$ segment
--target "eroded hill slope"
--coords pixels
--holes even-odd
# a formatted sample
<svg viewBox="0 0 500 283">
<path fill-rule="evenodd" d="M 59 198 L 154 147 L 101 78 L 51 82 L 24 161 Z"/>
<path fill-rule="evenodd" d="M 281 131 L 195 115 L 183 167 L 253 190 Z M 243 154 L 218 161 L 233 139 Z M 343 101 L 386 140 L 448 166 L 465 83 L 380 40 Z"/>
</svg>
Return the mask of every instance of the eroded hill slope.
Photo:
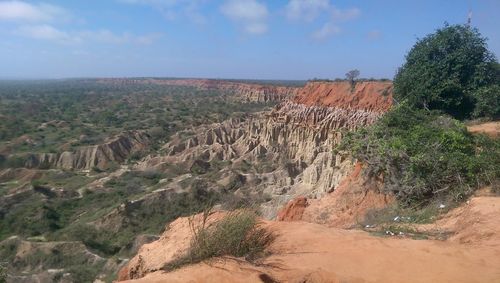
<svg viewBox="0 0 500 283">
<path fill-rule="evenodd" d="M 125 282 L 387 282 L 498 282 L 500 275 L 498 268 L 500 261 L 500 197 L 475 197 L 463 206 L 449 212 L 443 219 L 433 224 L 433 229 L 443 229 L 452 235 L 447 241 L 425 240 L 413 240 L 404 236 L 386 237 L 374 237 L 366 232 L 353 230 L 344 230 L 306 222 L 280 222 L 266 221 L 262 224 L 277 234 L 277 239 L 270 248 L 272 255 L 253 265 L 241 259 L 225 258 L 185 267 L 169 273 L 160 270 L 162 266 L 185 252 L 189 244 L 190 232 L 187 218 L 179 219 L 169 225 L 160 240 L 143 246 L 136 257 L 120 273 L 120 279 L 136 279 Z M 217 218 L 221 216 L 216 213 L 211 218 Z M 480 229 L 475 225 L 471 223 L 480 223 Z M 275 281 L 264 280 L 271 278 Z"/>
</svg>

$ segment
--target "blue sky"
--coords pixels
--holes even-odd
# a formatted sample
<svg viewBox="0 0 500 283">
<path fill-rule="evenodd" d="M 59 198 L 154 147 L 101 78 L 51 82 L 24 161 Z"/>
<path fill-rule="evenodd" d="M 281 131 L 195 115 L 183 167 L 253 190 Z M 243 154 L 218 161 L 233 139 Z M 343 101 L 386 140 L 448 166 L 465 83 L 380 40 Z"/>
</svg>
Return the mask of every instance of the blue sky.
<svg viewBox="0 0 500 283">
<path fill-rule="evenodd" d="M 500 0 L 382 0 L 378 1 L 288 0 L 75 0 L 10 1 L 0 0 L 0 78 L 128 77 L 133 76 L 233 78 L 264 79 L 299 79 L 343 77 L 346 71 L 355 68 L 360 69 L 362 77 L 392 78 L 396 70 L 404 61 L 404 56 L 418 38 L 432 32 L 445 23 L 465 23 L 469 9 L 472 11 L 472 23 L 485 36 L 489 38 L 489 48 L 498 56 L 500 52 L 499 24 Z"/>
</svg>

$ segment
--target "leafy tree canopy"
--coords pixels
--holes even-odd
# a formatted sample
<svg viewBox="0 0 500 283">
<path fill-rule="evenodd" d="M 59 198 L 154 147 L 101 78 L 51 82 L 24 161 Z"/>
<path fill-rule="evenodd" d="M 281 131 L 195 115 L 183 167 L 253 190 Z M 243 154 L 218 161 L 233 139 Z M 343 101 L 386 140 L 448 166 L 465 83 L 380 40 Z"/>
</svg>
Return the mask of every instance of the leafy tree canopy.
<svg viewBox="0 0 500 283">
<path fill-rule="evenodd" d="M 498 75 L 498 64 L 494 55 L 487 49 L 486 38 L 482 37 L 478 30 L 465 25 L 446 25 L 444 27 L 418 41 L 406 56 L 406 62 L 398 71 L 394 79 L 395 99 L 400 102 L 405 101 L 412 107 L 441 110 L 457 118 L 462 119 L 470 117 L 475 109 L 476 102 L 482 98 L 475 95 L 481 88 L 490 87 L 499 83 Z M 488 93 L 491 98 L 491 90 L 483 90 L 479 91 L 483 96 Z M 475 112 L 480 114 L 485 110 Z"/>
</svg>

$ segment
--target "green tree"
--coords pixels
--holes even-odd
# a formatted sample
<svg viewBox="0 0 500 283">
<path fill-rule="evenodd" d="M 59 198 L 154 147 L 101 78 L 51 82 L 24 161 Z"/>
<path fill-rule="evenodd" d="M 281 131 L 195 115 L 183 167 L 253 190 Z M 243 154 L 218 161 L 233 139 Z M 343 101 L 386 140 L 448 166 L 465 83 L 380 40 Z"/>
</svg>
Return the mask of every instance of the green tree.
<svg viewBox="0 0 500 283">
<path fill-rule="evenodd" d="M 487 48 L 486 40 L 477 29 L 464 25 L 445 25 L 445 27 L 417 41 L 406 57 L 406 62 L 398 71 L 394 80 L 395 98 L 398 102 L 405 101 L 412 107 L 441 110 L 457 118 L 463 119 L 470 117 L 475 108 L 476 98 L 474 94 L 478 89 L 498 83 L 498 71 L 496 58 Z"/>
<path fill-rule="evenodd" d="M 353 90 L 355 86 L 356 80 L 359 76 L 360 75 L 360 71 L 356 69 L 352 70 L 351 70 L 345 74 L 346 78 L 350 83 L 351 85 L 351 89 Z"/>
<path fill-rule="evenodd" d="M 488 117 L 494 119 L 500 119 L 500 85 L 494 85 L 492 86 L 484 87 L 479 89 L 474 92 L 474 96 L 477 101 L 473 115 L 475 117 Z"/>
</svg>

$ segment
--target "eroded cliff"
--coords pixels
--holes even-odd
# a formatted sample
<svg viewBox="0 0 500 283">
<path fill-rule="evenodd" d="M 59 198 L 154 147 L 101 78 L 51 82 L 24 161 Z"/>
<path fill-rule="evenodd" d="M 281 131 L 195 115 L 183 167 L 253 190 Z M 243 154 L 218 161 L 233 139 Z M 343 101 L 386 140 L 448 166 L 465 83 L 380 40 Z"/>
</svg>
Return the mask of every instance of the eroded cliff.
<svg viewBox="0 0 500 283">
<path fill-rule="evenodd" d="M 225 168 L 226 176 L 236 172 L 241 175 L 243 184 L 251 185 L 250 191 L 264 192 L 270 199 L 262 205 L 262 211 L 267 218 L 274 218 L 279 208 L 295 197 L 304 196 L 311 198 L 318 198 L 333 190 L 339 183 L 342 178 L 349 174 L 353 166 L 349 157 L 341 154 L 334 154 L 333 149 L 341 140 L 344 133 L 373 123 L 392 106 L 392 87 L 391 83 L 373 82 L 362 82 L 351 88 L 350 84 L 343 82 L 318 83 L 313 81 L 300 90 L 296 96 L 279 104 L 271 111 L 248 116 L 240 119 L 233 119 L 220 123 L 200 127 L 179 133 L 163 148 L 164 154 L 146 157 L 137 167 L 141 169 L 155 167 L 159 168 L 172 163 L 192 165 L 198 163 L 208 164 L 219 161 L 227 161 L 231 164 Z M 253 163 L 256 168 L 271 168 L 268 170 L 241 170 L 241 164 Z"/>
<path fill-rule="evenodd" d="M 129 131 L 112 138 L 102 144 L 97 145 L 80 147 L 74 151 L 67 151 L 59 153 L 49 153 L 31 154 L 26 157 L 25 168 L 52 168 L 73 169 L 88 170 L 94 168 L 98 168 L 102 170 L 107 169 L 113 162 L 117 165 L 125 161 L 132 153 L 147 149 L 150 144 L 150 137 L 147 133 L 138 131 Z"/>
<path fill-rule="evenodd" d="M 231 94 L 230 99 L 234 99 L 246 102 L 256 102 L 260 103 L 279 102 L 292 98 L 297 94 L 300 89 L 299 87 L 289 86 L 279 86 L 268 84 L 250 83 L 212 79 L 140 79 L 106 79 L 102 82 L 120 84 L 152 84 L 159 85 L 182 86 L 193 87 L 205 90 L 215 90 L 224 92 Z"/>
</svg>

